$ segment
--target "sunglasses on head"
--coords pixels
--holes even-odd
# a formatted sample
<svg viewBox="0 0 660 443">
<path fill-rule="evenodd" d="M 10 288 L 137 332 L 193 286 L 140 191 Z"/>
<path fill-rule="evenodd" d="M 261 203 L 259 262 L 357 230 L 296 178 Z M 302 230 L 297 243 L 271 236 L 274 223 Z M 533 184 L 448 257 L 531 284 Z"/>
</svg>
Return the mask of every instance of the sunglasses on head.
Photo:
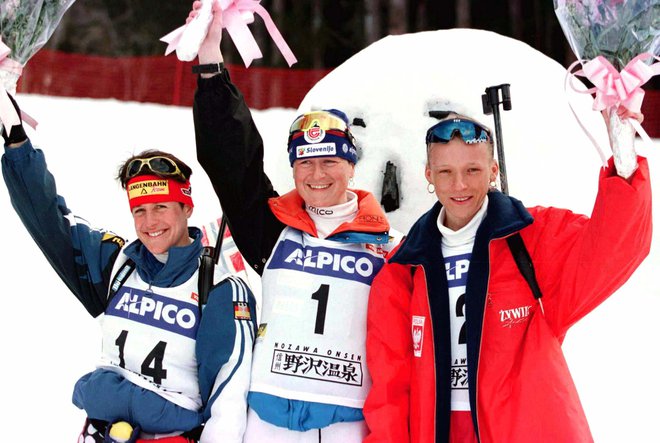
<svg viewBox="0 0 660 443">
<path fill-rule="evenodd" d="M 461 118 L 452 118 L 442 121 L 429 128 L 426 135 L 426 144 L 435 143 L 448 143 L 458 133 L 465 143 L 472 144 L 476 143 L 487 142 L 491 140 L 490 131 L 485 127 L 474 121 Z"/>
<path fill-rule="evenodd" d="M 314 111 L 300 116 L 291 124 L 289 131 L 289 142 L 303 133 L 312 129 L 317 128 L 326 131 L 337 132 L 342 134 L 351 141 L 354 147 L 356 145 L 354 137 L 349 129 L 349 125 L 340 117 L 326 111 Z"/>
<path fill-rule="evenodd" d="M 313 127 L 317 127 L 324 130 L 331 130 L 348 131 L 348 124 L 338 116 L 326 111 L 315 111 L 299 116 L 292 124 L 289 131 L 291 133 L 298 131 L 307 131 Z"/>
<path fill-rule="evenodd" d="M 126 169 L 125 178 L 130 179 L 136 176 L 140 173 L 144 166 L 146 166 L 148 170 L 160 176 L 178 176 L 185 180 L 186 178 L 175 162 L 169 158 L 161 156 L 153 156 L 155 157 L 143 158 L 138 158 L 131 160 Z"/>
</svg>

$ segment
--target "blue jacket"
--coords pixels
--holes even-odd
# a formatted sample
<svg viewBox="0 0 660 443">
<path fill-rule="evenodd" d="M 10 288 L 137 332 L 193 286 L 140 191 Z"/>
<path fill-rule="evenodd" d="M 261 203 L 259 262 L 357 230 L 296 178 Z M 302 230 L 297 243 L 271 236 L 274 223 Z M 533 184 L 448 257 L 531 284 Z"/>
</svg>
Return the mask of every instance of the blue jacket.
<svg viewBox="0 0 660 443">
<path fill-rule="evenodd" d="M 253 340 L 256 329 L 256 315 L 246 322 L 236 321 L 234 307 L 237 300 L 247 301 L 251 313 L 256 313 L 256 304 L 252 293 L 239 278 L 231 277 L 218 283 L 211 289 L 197 333 L 195 346 L 200 390 L 203 406 L 200 411 L 190 411 L 172 403 L 155 393 L 129 382 L 115 372 L 100 368 L 83 376 L 76 385 L 72 401 L 91 417 L 111 421 L 124 420 L 140 425 L 145 432 L 158 433 L 187 431 L 212 420 L 212 406 L 214 417 L 228 411 L 227 424 L 244 417 L 247 390 Z M 64 198 L 57 194 L 54 178 L 48 170 L 43 152 L 35 148 L 28 141 L 19 148 L 6 148 L 2 161 L 2 171 L 14 208 L 31 235 L 59 276 L 92 316 L 97 317 L 105 311 L 113 266 L 125 243 L 124 239 L 106 230 L 92 228 L 86 221 L 74 215 L 67 207 Z M 165 265 L 158 261 L 138 239 L 123 250 L 136 264 L 136 271 L 141 279 L 159 287 L 174 287 L 188 281 L 197 270 L 202 249 L 201 230 L 189 227 L 189 235 L 194 241 L 188 246 L 171 248 Z M 241 429 L 240 422 L 232 427 Z"/>
</svg>

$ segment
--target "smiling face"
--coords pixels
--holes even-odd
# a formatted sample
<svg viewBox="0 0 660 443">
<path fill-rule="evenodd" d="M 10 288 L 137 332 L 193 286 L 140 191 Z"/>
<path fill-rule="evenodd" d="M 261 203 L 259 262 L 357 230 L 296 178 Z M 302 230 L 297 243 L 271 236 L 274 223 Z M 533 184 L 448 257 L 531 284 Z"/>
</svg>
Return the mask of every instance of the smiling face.
<svg viewBox="0 0 660 443">
<path fill-rule="evenodd" d="M 338 157 L 321 157 L 296 160 L 293 165 L 293 174 L 296 190 L 308 206 L 323 207 L 338 205 L 347 201 L 346 193 L 349 181 L 353 177 L 355 165 L 342 158 Z"/>
<path fill-rule="evenodd" d="M 184 246 L 189 244 L 188 227 L 188 219 L 192 214 L 192 207 L 176 202 L 163 202 L 161 203 L 148 203 L 133 207 L 132 212 L 136 233 L 139 239 L 152 254 L 162 254 L 168 251 L 172 246 Z"/>
<path fill-rule="evenodd" d="M 434 185 L 436 196 L 445 209 L 446 217 L 443 224 L 453 230 L 457 230 L 463 227 L 471 220 L 481 207 L 483 203 L 491 182 L 497 178 L 498 166 L 494 159 L 488 143 L 467 144 L 459 137 L 455 136 L 447 143 L 431 143 L 428 152 L 428 160 L 425 172 L 426 180 Z"/>
</svg>

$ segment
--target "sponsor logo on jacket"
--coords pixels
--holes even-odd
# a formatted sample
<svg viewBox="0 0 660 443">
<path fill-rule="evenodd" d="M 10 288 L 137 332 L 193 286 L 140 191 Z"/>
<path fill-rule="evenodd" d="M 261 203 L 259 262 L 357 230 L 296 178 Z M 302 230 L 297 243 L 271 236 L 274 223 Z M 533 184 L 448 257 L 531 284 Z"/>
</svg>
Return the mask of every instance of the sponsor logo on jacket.
<svg viewBox="0 0 660 443">
<path fill-rule="evenodd" d="M 285 240 L 278 244 L 268 267 L 272 269 L 286 269 L 297 270 L 312 274 L 328 276 L 370 284 L 376 274 L 383 265 L 383 259 L 364 252 L 318 247 L 305 246 L 290 240 Z"/>
<path fill-rule="evenodd" d="M 516 324 L 526 321 L 530 314 L 532 306 L 530 305 L 508 309 L 498 311 L 500 316 L 500 321 L 503 327 L 511 327 Z"/>
<path fill-rule="evenodd" d="M 121 292 L 114 297 L 106 310 L 105 314 L 118 317 L 145 324 L 191 338 L 195 338 L 198 324 L 198 308 L 194 305 L 150 292 L 123 286 Z"/>
<path fill-rule="evenodd" d="M 101 242 L 111 242 L 116 244 L 121 248 L 123 247 L 125 243 L 124 239 L 111 232 L 104 232 L 103 235 Z"/>
<path fill-rule="evenodd" d="M 318 215 L 331 215 L 335 212 L 331 209 L 321 208 L 309 205 L 306 205 L 306 209 Z"/>
</svg>

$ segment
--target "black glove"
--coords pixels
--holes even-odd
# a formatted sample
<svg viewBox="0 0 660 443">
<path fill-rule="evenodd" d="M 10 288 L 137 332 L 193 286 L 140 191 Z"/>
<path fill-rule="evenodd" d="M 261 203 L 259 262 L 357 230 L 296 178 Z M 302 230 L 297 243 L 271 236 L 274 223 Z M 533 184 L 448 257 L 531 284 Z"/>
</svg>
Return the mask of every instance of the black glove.
<svg viewBox="0 0 660 443">
<path fill-rule="evenodd" d="M 12 126 L 11 134 L 9 136 L 4 125 L 2 127 L 2 136 L 6 145 L 17 143 L 21 143 L 27 140 L 27 136 L 21 121 L 21 124 Z M 21 113 L 20 109 L 17 103 L 11 94 L 7 93 L 7 94 L 13 105 L 20 119 Z"/>
</svg>

